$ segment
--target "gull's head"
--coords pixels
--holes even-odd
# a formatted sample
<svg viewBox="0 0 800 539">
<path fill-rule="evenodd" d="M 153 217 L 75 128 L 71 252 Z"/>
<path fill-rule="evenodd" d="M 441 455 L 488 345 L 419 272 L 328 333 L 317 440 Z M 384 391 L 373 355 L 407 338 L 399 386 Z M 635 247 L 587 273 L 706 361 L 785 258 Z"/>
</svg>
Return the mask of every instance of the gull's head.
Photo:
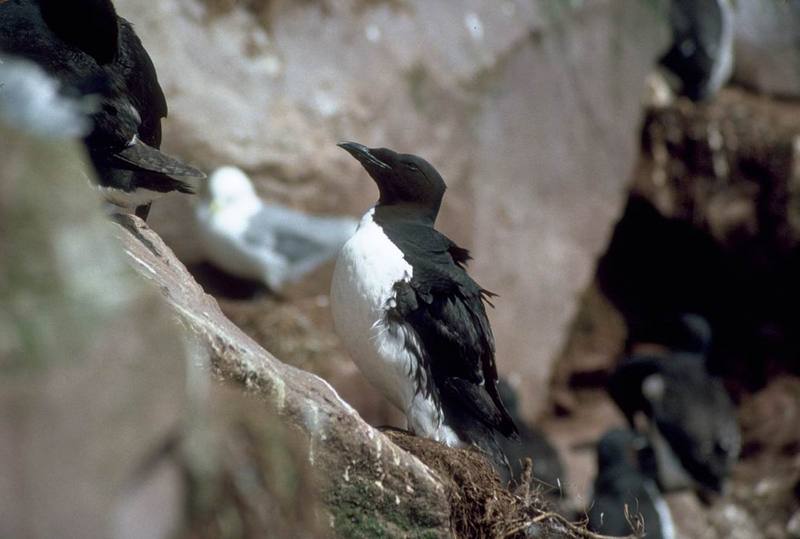
<svg viewBox="0 0 800 539">
<path fill-rule="evenodd" d="M 220 168 L 213 172 L 209 179 L 208 186 L 211 198 L 211 202 L 212 210 L 217 211 L 223 208 L 233 207 L 257 203 L 258 198 L 254 188 L 250 180 L 244 172 L 235 167 L 229 166 L 225 166 Z"/>
</svg>

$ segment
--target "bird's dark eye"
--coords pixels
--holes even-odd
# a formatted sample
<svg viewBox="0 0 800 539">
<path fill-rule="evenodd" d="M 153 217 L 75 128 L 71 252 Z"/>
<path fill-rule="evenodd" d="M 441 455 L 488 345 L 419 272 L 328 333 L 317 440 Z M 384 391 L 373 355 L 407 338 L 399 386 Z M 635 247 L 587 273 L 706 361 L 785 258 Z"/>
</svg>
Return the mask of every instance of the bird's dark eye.
<svg viewBox="0 0 800 539">
<path fill-rule="evenodd" d="M 404 163 L 405 167 L 409 170 L 413 170 L 414 171 L 419 170 L 417 166 L 413 163 Z"/>
</svg>

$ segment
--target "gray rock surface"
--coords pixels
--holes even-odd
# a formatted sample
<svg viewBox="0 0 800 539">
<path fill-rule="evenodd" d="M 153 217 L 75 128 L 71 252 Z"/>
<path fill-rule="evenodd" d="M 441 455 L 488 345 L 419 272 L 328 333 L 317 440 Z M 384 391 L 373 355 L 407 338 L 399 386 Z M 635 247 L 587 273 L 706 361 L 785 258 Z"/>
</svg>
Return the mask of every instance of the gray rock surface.
<svg viewBox="0 0 800 539">
<path fill-rule="evenodd" d="M 473 274 L 484 287 L 501 294 L 491 315 L 497 339 L 500 370 L 522 380 L 523 409 L 532 415 L 542 410 L 546 397 L 544 389 L 581 291 L 592 277 L 596 255 L 602 251 L 620 208 L 636 155 L 644 79 L 668 39 L 662 2 L 527 0 L 432 2 L 423 0 L 294 2 L 284 1 L 238 3 L 207 0 L 117 0 L 118 11 L 133 22 L 153 58 L 170 103 L 170 117 L 166 125 L 165 148 L 211 168 L 225 163 L 240 166 L 256 179 L 261 193 L 307 210 L 361 215 L 376 199 L 376 189 L 358 165 L 334 144 L 345 139 L 421 154 L 442 172 L 449 186 L 439 226 L 448 235 L 474 252 Z M 151 222 L 186 263 L 197 257 L 184 201 L 170 200 L 155 204 Z"/>
<path fill-rule="evenodd" d="M 0 260 L 0 498 L 0 537 L 168 537 L 176 530 L 182 510 L 180 473 L 173 463 L 159 458 L 185 410 L 185 348 L 174 319 L 158 296 L 131 271 L 99 210 L 100 204 L 86 180 L 82 146 L 53 139 L 37 140 L 0 126 Z M 137 493 L 144 482 L 150 485 L 147 497 L 155 512 L 136 503 Z M 127 519 L 147 523 L 146 530 L 124 526 Z"/>
<path fill-rule="evenodd" d="M 787 97 L 800 98 L 800 3 L 789 1 L 736 0 L 735 70 L 734 78 L 737 82 L 764 93 Z"/>
</svg>

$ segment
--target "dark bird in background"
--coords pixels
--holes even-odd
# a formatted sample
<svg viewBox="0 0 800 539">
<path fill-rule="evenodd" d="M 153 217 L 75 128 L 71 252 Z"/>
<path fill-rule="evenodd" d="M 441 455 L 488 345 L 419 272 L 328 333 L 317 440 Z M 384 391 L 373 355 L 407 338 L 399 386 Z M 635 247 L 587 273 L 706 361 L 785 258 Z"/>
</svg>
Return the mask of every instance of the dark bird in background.
<svg viewBox="0 0 800 539">
<path fill-rule="evenodd" d="M 494 338 L 483 305 L 492 294 L 477 284 L 464 269 L 471 255 L 434 228 L 446 187 L 443 178 L 426 160 L 414 155 L 400 154 L 385 148 L 370 148 L 350 141 L 339 145 L 359 161 L 379 187 L 379 202 L 364 215 L 355 234 L 343 247 L 338 258 L 332 284 L 331 299 L 336 330 L 362 373 L 406 416 L 410 432 L 453 446 L 475 445 L 487 453 L 499 469 L 508 466 L 496 436 L 516 436 L 516 428 L 498 393 Z"/>
<path fill-rule="evenodd" d="M 640 518 L 643 523 L 645 535 L 648 539 L 671 539 L 675 537 L 674 524 L 668 507 L 651 476 L 651 459 L 646 441 L 642 436 L 627 429 L 614 429 L 607 432 L 600 440 L 597 447 L 597 461 L 598 471 L 594 482 L 591 506 L 587 512 L 589 529 L 605 536 L 630 536 L 634 531 L 631 524 Z"/>
<path fill-rule="evenodd" d="M 712 332 L 709 322 L 702 316 L 695 314 L 684 314 L 679 316 L 667 315 L 634 319 L 628 320 L 628 335 L 626 341 L 626 353 L 630 355 L 636 352 L 637 345 L 644 343 L 659 345 L 666 350 L 672 350 L 705 357 L 711 352 Z"/>
<path fill-rule="evenodd" d="M 655 455 L 659 485 L 663 492 L 693 487 L 701 494 L 722 491 L 740 452 L 741 438 L 734 405 L 721 381 L 707 372 L 706 353 L 710 345 L 710 328 L 705 320 L 695 315 L 686 315 L 682 318 L 686 333 L 694 336 L 682 338 L 688 350 L 673 349 L 663 354 L 631 354 L 623 359 L 609 378 L 608 391 L 632 426 L 647 435 Z"/>
<path fill-rule="evenodd" d="M 678 79 L 678 92 L 696 102 L 713 96 L 727 81 L 732 73 L 733 61 L 734 14 L 728 0 L 672 0 L 670 7 L 670 21 L 673 35 L 671 47 L 659 62 Z"/>
<path fill-rule="evenodd" d="M 158 82 L 153 64 L 129 22 L 118 16 L 110 0 L 7 0 L 0 4 L 0 52 L 23 57 L 36 63 L 61 83 L 63 92 L 76 97 L 95 96 L 96 102 L 91 117 L 93 128 L 83 139 L 98 177 L 98 185 L 109 202 L 122 207 L 136 207 L 137 215 L 146 218 L 152 200 L 159 195 L 171 191 L 194 193 L 192 181 L 204 178 L 202 172 L 160 152 L 161 136 L 160 119 L 167 116 L 167 103 Z"/>
<path fill-rule="evenodd" d="M 519 484 L 522 478 L 526 459 L 530 459 L 532 464 L 533 479 L 543 487 L 543 492 L 552 497 L 561 499 L 567 497 L 567 493 L 565 489 L 566 477 L 563 464 L 557 450 L 551 443 L 540 429 L 523 421 L 519 412 L 518 395 L 512 386 L 505 379 L 500 379 L 498 386 L 501 399 L 518 429 L 519 440 L 501 439 L 500 444 L 509 462 L 511 469 L 511 476 L 507 477 L 501 473 L 502 479 L 506 482 L 510 481 L 514 484 Z"/>
</svg>

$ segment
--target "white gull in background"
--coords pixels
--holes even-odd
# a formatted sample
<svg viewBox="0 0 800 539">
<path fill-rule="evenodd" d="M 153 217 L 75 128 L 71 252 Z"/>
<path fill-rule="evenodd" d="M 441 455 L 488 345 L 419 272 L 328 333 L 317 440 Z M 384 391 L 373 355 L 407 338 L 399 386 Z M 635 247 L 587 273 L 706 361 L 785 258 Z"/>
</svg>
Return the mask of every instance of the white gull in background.
<svg viewBox="0 0 800 539">
<path fill-rule="evenodd" d="M 92 103 L 90 99 L 78 100 L 60 95 L 61 84 L 35 63 L 19 58 L 4 56 L 0 58 L 0 117 L 7 123 L 16 128 L 40 135 L 54 137 L 73 137 L 86 135 L 92 127 L 88 115 L 92 110 Z"/>
<path fill-rule="evenodd" d="M 261 281 L 273 291 L 280 291 L 285 284 L 296 281 L 337 255 L 341 247 L 355 232 L 358 221 L 349 217 L 317 217 L 275 204 L 265 202 L 258 197 L 249 178 L 238 168 L 227 166 L 218 169 L 211 175 L 206 193 L 200 199 L 195 211 L 199 237 L 204 247 L 206 258 L 217 267 L 237 277 Z"/>
</svg>

